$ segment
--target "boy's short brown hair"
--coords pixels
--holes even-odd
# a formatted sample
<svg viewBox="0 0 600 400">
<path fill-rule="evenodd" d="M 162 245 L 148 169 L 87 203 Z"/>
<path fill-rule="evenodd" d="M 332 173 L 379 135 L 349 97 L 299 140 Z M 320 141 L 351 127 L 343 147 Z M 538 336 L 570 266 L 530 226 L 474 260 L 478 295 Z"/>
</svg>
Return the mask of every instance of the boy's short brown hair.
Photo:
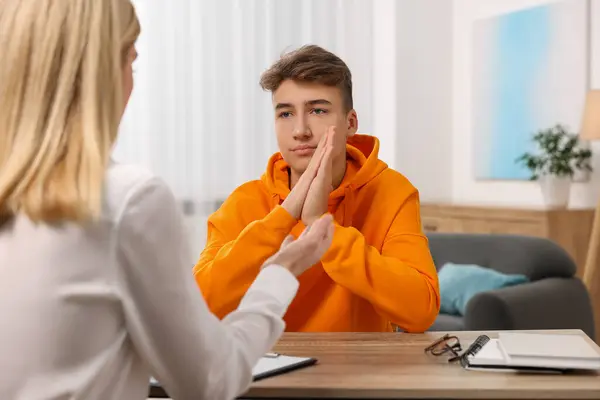
<svg viewBox="0 0 600 400">
<path fill-rule="evenodd" d="M 353 108 L 352 85 L 352 80 L 351 73 L 347 65 L 336 55 L 316 45 L 307 45 L 283 55 L 279 60 L 263 73 L 260 80 L 260 84 L 263 90 L 273 92 L 277 90 L 283 81 L 288 79 L 301 82 L 310 82 L 322 84 L 328 86 L 335 86 L 339 88 L 342 94 L 343 104 L 347 112 Z"/>
</svg>

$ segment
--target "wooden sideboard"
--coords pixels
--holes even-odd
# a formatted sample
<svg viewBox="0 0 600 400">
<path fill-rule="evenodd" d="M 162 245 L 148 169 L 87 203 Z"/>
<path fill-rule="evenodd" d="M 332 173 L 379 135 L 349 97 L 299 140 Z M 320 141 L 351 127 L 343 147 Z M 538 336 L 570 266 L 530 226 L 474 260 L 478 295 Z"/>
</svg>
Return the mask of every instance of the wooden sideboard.
<svg viewBox="0 0 600 400">
<path fill-rule="evenodd" d="M 554 241 L 566 250 L 574 259 L 578 267 L 578 276 L 582 277 L 594 215 L 594 209 L 544 209 L 442 204 L 422 203 L 421 208 L 422 225 L 425 232 L 478 233 L 507 234 L 515 234 L 547 238 Z"/>
</svg>

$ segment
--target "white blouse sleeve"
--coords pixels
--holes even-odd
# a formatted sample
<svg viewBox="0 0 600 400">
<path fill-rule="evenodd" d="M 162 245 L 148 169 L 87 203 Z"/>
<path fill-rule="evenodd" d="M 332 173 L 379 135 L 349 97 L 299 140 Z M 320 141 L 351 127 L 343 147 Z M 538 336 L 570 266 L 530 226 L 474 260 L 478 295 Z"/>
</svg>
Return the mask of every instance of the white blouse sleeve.
<svg viewBox="0 0 600 400">
<path fill-rule="evenodd" d="M 298 281 L 289 271 L 278 266 L 270 266 L 262 270 L 236 310 L 221 321 L 209 311 L 192 275 L 193 261 L 189 259 L 188 240 L 177 204 L 170 190 L 161 180 L 154 178 L 133 189 L 117 223 L 116 263 L 120 268 L 126 324 L 134 346 L 151 368 L 151 372 L 173 398 L 232 399 L 244 392 L 252 381 L 252 368 L 263 354 L 271 349 L 284 330 L 283 316 L 298 290 Z"/>
</svg>

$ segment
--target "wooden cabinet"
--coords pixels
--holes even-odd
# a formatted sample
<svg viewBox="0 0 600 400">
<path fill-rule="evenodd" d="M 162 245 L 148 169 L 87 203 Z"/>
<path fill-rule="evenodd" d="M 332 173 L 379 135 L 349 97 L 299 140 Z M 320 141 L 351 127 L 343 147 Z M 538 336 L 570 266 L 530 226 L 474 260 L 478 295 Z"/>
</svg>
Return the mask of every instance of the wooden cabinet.
<svg viewBox="0 0 600 400">
<path fill-rule="evenodd" d="M 542 209 L 464 205 L 440 204 L 433 204 L 423 203 L 421 207 L 422 226 L 425 232 L 480 233 L 503 234 L 515 234 L 548 238 L 560 245 L 572 256 L 578 267 L 578 276 L 582 276 L 594 215 L 594 209 L 582 209 L 550 210 Z"/>
</svg>

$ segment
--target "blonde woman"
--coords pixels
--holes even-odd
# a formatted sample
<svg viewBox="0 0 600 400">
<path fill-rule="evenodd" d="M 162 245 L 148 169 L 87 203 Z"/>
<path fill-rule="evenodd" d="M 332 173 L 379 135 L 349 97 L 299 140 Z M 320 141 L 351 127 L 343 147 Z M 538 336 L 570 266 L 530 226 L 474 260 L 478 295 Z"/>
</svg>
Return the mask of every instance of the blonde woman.
<svg viewBox="0 0 600 400">
<path fill-rule="evenodd" d="M 131 65 L 136 56 L 134 45 L 139 32 L 138 21 L 129 0 L 0 0 L 0 397 L 4 399 L 145 399 L 151 374 L 158 379 L 173 398 L 230 399 L 242 393 L 252 380 L 251 368 L 276 341 L 285 327 L 282 317 L 298 288 L 297 276 L 314 264 L 331 244 L 332 217 L 323 217 L 295 241 L 285 232 L 271 229 L 268 218 L 260 222 L 266 234 L 283 240 L 281 250 L 256 271 L 258 275 L 237 309 L 221 322 L 210 313 L 193 280 L 184 231 L 175 200 L 163 181 L 140 169 L 108 162 L 122 114 L 133 86 Z M 272 218 L 286 216 L 282 206 Z M 303 183 L 307 189 L 316 172 Z"/>
</svg>

